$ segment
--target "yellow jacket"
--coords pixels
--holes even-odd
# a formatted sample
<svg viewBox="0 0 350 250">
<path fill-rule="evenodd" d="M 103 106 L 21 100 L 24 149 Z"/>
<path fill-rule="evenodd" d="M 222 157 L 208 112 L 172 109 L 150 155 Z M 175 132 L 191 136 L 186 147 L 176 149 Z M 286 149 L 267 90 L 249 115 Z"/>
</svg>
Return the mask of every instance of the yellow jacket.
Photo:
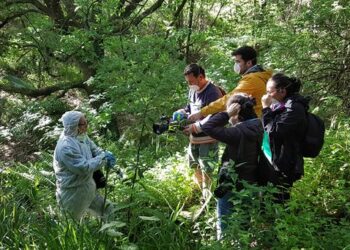
<svg viewBox="0 0 350 250">
<path fill-rule="evenodd" d="M 266 92 L 266 84 L 268 80 L 272 75 L 272 71 L 268 71 L 254 72 L 244 75 L 238 83 L 237 87 L 227 94 L 221 98 L 213 102 L 206 106 L 201 109 L 201 115 L 205 116 L 226 110 L 226 102 L 230 96 L 236 93 L 245 93 L 253 96 L 256 100 L 256 105 L 254 108 L 257 115 L 261 118 L 262 109 L 261 98 Z"/>
</svg>

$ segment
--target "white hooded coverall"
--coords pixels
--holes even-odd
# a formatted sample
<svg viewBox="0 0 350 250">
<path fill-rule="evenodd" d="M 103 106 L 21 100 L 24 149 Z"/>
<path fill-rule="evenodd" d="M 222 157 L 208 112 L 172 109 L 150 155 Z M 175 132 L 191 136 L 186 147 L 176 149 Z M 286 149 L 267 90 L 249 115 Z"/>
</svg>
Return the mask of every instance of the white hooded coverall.
<svg viewBox="0 0 350 250">
<path fill-rule="evenodd" d="M 106 164 L 104 151 L 99 148 L 90 140 L 88 136 L 82 136 L 85 138 L 79 138 L 78 133 L 78 126 L 80 118 L 85 115 L 77 111 L 70 111 L 65 113 L 62 117 L 64 129 L 57 143 L 54 153 L 54 158 L 53 163 L 56 179 L 56 196 L 59 206 L 66 212 L 71 215 L 74 219 L 79 220 L 87 210 L 98 216 L 102 215 L 104 203 L 102 197 L 96 193 L 96 185 L 93 179 L 93 172 L 99 169 Z"/>
</svg>

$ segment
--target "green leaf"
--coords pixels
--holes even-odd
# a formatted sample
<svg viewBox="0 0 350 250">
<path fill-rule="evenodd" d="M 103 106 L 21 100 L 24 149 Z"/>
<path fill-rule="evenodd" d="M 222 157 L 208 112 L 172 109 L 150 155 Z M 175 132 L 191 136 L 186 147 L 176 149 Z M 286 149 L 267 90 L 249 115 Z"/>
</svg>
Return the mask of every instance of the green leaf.
<svg viewBox="0 0 350 250">
<path fill-rule="evenodd" d="M 123 250 L 137 250 L 138 248 L 138 246 L 134 244 L 131 243 L 127 245 L 124 245 L 120 248 Z"/>
<path fill-rule="evenodd" d="M 123 235 L 124 234 L 120 232 L 115 230 L 116 229 L 107 229 L 106 232 L 108 236 L 115 237 L 119 237 Z"/>
<path fill-rule="evenodd" d="M 157 217 L 153 216 L 139 216 L 140 219 L 148 221 L 159 221 L 161 220 Z"/>
<path fill-rule="evenodd" d="M 103 225 L 99 231 L 100 231 L 100 232 L 112 227 L 119 228 L 123 227 L 127 224 L 126 223 L 119 221 L 113 221 L 109 223 Z"/>
</svg>

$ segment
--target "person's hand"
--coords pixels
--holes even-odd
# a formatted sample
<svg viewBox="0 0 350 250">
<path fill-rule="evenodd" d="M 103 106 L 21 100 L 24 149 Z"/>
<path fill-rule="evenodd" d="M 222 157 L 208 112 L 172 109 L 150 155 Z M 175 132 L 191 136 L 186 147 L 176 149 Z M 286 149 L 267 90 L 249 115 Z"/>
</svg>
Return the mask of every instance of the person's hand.
<svg viewBox="0 0 350 250">
<path fill-rule="evenodd" d="M 186 114 L 185 110 L 181 109 L 179 110 L 174 112 L 172 116 L 172 120 L 175 121 L 181 121 L 185 119 L 186 115 Z"/>
<path fill-rule="evenodd" d="M 183 129 L 183 133 L 186 135 L 190 135 L 192 132 L 192 126 L 190 125 L 188 126 L 187 126 Z"/>
<path fill-rule="evenodd" d="M 188 120 L 194 122 L 201 119 L 202 117 L 202 116 L 201 112 L 197 112 L 199 113 L 196 113 L 189 115 Z"/>
<path fill-rule="evenodd" d="M 107 151 L 105 153 L 105 157 L 107 161 L 106 167 L 107 166 L 108 168 L 112 168 L 114 167 L 116 163 L 116 159 L 114 155 L 111 152 Z"/>
<path fill-rule="evenodd" d="M 227 107 L 227 112 L 229 116 L 229 117 L 233 117 L 237 116 L 240 111 L 241 107 L 242 106 L 238 103 L 233 103 Z"/>
<path fill-rule="evenodd" d="M 261 100 L 262 106 L 263 108 L 270 107 L 271 103 L 272 105 L 273 99 L 273 98 L 267 94 L 266 94 L 262 96 Z"/>
</svg>

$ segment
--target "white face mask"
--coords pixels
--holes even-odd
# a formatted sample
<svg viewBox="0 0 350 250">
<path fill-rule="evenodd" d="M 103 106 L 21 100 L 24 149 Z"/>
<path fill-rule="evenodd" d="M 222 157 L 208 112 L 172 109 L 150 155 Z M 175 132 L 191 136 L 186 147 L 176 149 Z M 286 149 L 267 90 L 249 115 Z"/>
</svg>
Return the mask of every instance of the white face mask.
<svg viewBox="0 0 350 250">
<path fill-rule="evenodd" d="M 197 85 L 189 85 L 189 88 L 194 91 L 198 91 L 199 90 L 199 86 Z"/>
<path fill-rule="evenodd" d="M 234 66 L 234 72 L 237 72 L 235 73 L 240 74 L 240 69 L 241 71 L 240 66 L 238 63 L 235 63 Z"/>
</svg>

